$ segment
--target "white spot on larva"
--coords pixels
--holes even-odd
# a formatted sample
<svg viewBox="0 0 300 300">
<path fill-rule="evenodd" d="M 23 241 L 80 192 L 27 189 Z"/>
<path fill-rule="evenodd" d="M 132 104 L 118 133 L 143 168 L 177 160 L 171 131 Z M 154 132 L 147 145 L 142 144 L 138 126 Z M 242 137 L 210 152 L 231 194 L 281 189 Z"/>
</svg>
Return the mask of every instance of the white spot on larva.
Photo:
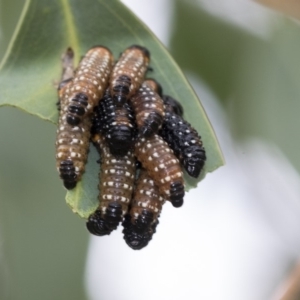
<svg viewBox="0 0 300 300">
<path fill-rule="evenodd" d="M 115 169 L 110 169 L 110 173 L 113 174 L 115 173 Z"/>
<path fill-rule="evenodd" d="M 165 177 L 165 179 L 168 183 L 171 179 L 170 176 L 166 176 L 168 177 Z"/>
<path fill-rule="evenodd" d="M 187 155 L 188 157 L 192 157 L 192 153 L 188 153 Z"/>
<path fill-rule="evenodd" d="M 162 169 L 166 167 L 165 166 L 164 164 L 160 164 L 159 167 L 160 168 Z"/>
<path fill-rule="evenodd" d="M 125 172 L 125 176 L 128 177 L 130 176 L 130 173 L 129 172 Z"/>
</svg>

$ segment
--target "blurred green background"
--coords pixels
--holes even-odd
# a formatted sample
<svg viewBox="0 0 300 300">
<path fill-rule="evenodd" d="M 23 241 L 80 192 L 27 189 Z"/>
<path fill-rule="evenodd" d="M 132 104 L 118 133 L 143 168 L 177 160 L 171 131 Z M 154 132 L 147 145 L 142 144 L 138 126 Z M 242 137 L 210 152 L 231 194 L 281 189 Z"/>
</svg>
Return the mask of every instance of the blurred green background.
<svg viewBox="0 0 300 300">
<path fill-rule="evenodd" d="M 83 221 L 71 213 L 64 200 L 65 192 L 55 169 L 54 150 L 55 128 L 52 124 L 42 121 L 13 108 L 0 108 L 0 137 L 1 145 L 0 168 L 0 265 L 0 299 L 27 300 L 44 299 L 86 299 L 83 284 L 83 276 L 88 237 Z M 296 168 L 300 170 L 298 129 L 300 105 L 299 96 L 300 61 L 298 57 L 300 52 L 300 36 L 299 25 L 283 16 L 273 26 L 271 37 L 267 40 L 243 30 L 227 22 L 209 14 L 191 1 L 175 0 L 174 25 L 170 48 L 171 53 L 182 68 L 203 78 L 220 99 L 231 123 L 231 129 L 237 139 L 244 139 L 248 137 L 260 137 L 277 145 L 285 154 Z M 24 2 L 20 0 L 0 0 L 0 58 L 4 54 Z"/>
</svg>

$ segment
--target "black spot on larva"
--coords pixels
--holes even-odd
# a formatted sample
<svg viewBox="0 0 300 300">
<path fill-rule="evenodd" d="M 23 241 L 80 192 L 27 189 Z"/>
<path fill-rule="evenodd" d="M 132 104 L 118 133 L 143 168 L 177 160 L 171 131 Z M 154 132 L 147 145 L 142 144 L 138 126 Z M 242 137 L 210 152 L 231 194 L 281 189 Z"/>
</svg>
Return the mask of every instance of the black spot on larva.
<svg viewBox="0 0 300 300">
<path fill-rule="evenodd" d="M 166 95 L 163 95 L 162 99 L 163 99 L 165 105 L 165 109 L 168 111 L 170 111 L 182 117 L 183 113 L 183 108 L 181 104 L 176 100 L 170 96 Z"/>
<path fill-rule="evenodd" d="M 197 131 L 187 122 L 181 117 L 175 113 L 170 111 L 166 111 L 164 121 L 161 129 L 160 134 L 174 152 L 174 153 L 178 158 L 189 175 L 195 178 L 199 176 L 202 169 L 204 165 L 206 159 L 205 150 L 202 146 L 201 138 Z"/>
<path fill-rule="evenodd" d="M 183 201 L 184 195 L 185 193 L 183 184 L 180 182 L 175 182 L 171 184 L 170 193 L 170 198 L 171 202 L 174 207 L 180 207 L 183 205 Z"/>
<path fill-rule="evenodd" d="M 72 160 L 66 160 L 61 162 L 60 161 L 59 173 L 60 171 L 60 176 L 63 181 L 64 185 L 67 189 L 72 189 L 76 186 L 77 180 L 77 176 L 75 172 L 75 168 Z"/>
<path fill-rule="evenodd" d="M 108 205 L 105 212 L 104 218 L 109 226 L 109 227 L 113 229 L 117 228 L 118 225 L 122 219 L 122 205 L 121 207 L 120 203 L 115 202 L 112 202 L 108 204 Z"/>
<path fill-rule="evenodd" d="M 132 224 L 130 215 L 126 215 L 123 224 L 124 230 L 123 228 L 124 239 L 128 246 L 133 249 L 135 250 L 139 250 L 143 248 L 148 245 L 148 244 L 151 240 L 153 235 L 156 231 L 156 227 L 158 223 L 158 221 L 154 223 L 144 231 L 142 233 L 140 230 L 137 226 Z"/>
<path fill-rule="evenodd" d="M 126 75 L 122 75 L 117 79 L 115 84 L 113 88 L 113 95 L 114 93 L 113 99 L 115 104 L 120 107 L 121 106 L 127 101 L 128 96 L 130 92 L 131 79 L 130 77 Z"/>
<path fill-rule="evenodd" d="M 163 116 L 160 114 L 156 112 L 152 112 L 154 113 L 149 114 L 148 118 L 145 120 L 143 125 L 140 129 L 140 133 L 144 136 L 146 137 L 150 137 L 153 133 L 157 132 L 161 125 L 163 120 Z"/>
<path fill-rule="evenodd" d="M 96 212 L 89 217 L 87 223 L 86 221 L 86 226 L 89 232 L 94 235 L 101 236 L 110 234 L 111 232 L 114 228 L 111 228 L 109 223 L 101 217 L 101 213 L 98 209 Z"/>
<path fill-rule="evenodd" d="M 69 124 L 74 126 L 79 124 L 81 121 L 81 117 L 85 114 L 87 105 L 88 105 L 88 97 L 86 94 L 82 93 L 78 93 L 71 99 L 71 103 L 68 107 L 68 112 L 66 117 L 67 121 Z"/>
<path fill-rule="evenodd" d="M 136 118 L 137 126 L 141 135 L 147 137 L 149 137 L 158 131 L 161 126 L 163 120 L 164 114 L 164 106 L 163 101 L 160 96 L 156 93 L 158 87 L 157 82 L 152 79 L 146 79 L 135 95 L 130 99 Z"/>
<path fill-rule="evenodd" d="M 136 129 L 135 120 L 134 116 L 133 111 L 129 103 L 125 103 L 123 107 L 117 107 L 114 103 L 108 91 L 107 91 L 104 97 L 100 102 L 98 107 L 96 108 L 95 113 L 93 124 L 93 132 L 98 132 L 104 134 L 107 143 L 110 149 L 110 152 L 114 155 L 124 156 L 133 145 L 136 133 Z"/>
</svg>

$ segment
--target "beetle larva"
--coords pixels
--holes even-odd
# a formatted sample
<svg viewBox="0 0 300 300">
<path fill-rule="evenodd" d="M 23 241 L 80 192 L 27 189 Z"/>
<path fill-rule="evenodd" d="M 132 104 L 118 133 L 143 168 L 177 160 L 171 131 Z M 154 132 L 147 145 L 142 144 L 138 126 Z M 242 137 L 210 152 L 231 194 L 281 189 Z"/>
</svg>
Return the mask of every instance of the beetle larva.
<svg viewBox="0 0 300 300">
<path fill-rule="evenodd" d="M 165 118 L 161 129 L 160 134 L 174 152 L 189 175 L 195 178 L 199 176 L 202 169 L 204 165 L 206 158 L 205 149 L 203 148 L 201 138 L 197 131 L 186 121 L 179 115 L 171 111 L 165 111 Z"/>
<path fill-rule="evenodd" d="M 85 168 L 89 146 L 90 133 L 91 123 L 91 119 L 84 119 L 82 123 L 77 126 L 72 126 L 67 123 L 65 114 L 63 112 L 63 101 L 60 101 L 61 107 L 62 107 L 58 125 L 56 143 L 56 166 L 61 178 L 64 182 L 64 186 L 68 189 L 71 189 L 75 187 L 77 182 L 80 180 Z"/>
<path fill-rule="evenodd" d="M 69 48 L 62 58 L 63 71 L 62 76 L 62 80 L 58 88 L 60 113 L 57 132 L 56 143 L 56 166 L 64 185 L 67 189 L 71 189 L 75 187 L 77 182 L 81 177 L 84 171 L 89 147 L 91 121 L 88 119 L 78 126 L 73 127 L 67 123 L 66 118 L 65 109 L 69 95 L 72 82 L 72 77 L 74 72 L 73 63 L 73 51 Z"/>
<path fill-rule="evenodd" d="M 152 225 L 158 223 L 158 218 L 160 213 L 162 209 L 162 206 L 165 202 L 163 197 L 161 197 L 157 186 L 155 185 L 153 180 L 149 176 L 145 169 L 141 169 L 139 176 L 136 182 L 134 193 L 130 206 L 129 217 L 126 218 L 131 221 L 127 222 L 126 220 L 123 224 L 124 228 L 123 232 L 125 241 L 131 248 L 136 249 L 140 249 L 145 246 L 146 237 L 152 237 L 153 231 Z M 131 237 L 135 236 L 135 238 Z"/>
<path fill-rule="evenodd" d="M 164 115 L 164 105 L 163 101 L 156 91 L 160 90 L 159 89 L 159 84 L 155 80 L 151 79 L 146 79 L 143 83 L 134 96 L 130 100 L 131 103 L 136 116 L 136 120 L 137 124 L 140 134 L 146 137 L 149 137 L 158 131 L 163 121 Z"/>
<path fill-rule="evenodd" d="M 90 49 L 82 59 L 79 65 L 70 88 L 70 94 L 68 98 L 68 105 L 65 107 L 66 119 L 70 125 L 75 126 L 82 122 L 84 116 L 92 113 L 93 109 L 98 103 L 100 98 L 102 98 L 108 84 L 109 77 L 112 67 L 113 57 L 109 49 L 101 46 L 97 46 Z"/>
<path fill-rule="evenodd" d="M 164 198 L 160 194 L 158 187 L 154 183 L 154 182 L 145 169 L 141 169 L 139 176 L 135 184 L 134 194 L 131 203 L 130 213 L 131 217 L 131 222 L 142 230 L 150 226 L 158 217 L 162 209 L 162 206 L 165 202 Z"/>
<path fill-rule="evenodd" d="M 158 224 L 158 220 L 155 221 L 148 227 L 143 231 L 142 232 L 138 230 L 136 226 L 132 224 L 131 219 L 129 214 L 126 214 L 123 223 L 123 230 L 124 238 L 126 242 L 129 247 L 135 250 L 139 250 L 143 248 L 148 245 L 148 244 L 151 240 L 153 235 L 156 231 L 156 228 Z"/>
<path fill-rule="evenodd" d="M 123 216 L 127 212 L 129 203 L 131 199 L 133 188 L 135 172 L 135 159 L 132 152 L 128 151 L 124 157 L 116 157 L 111 154 L 108 147 L 105 142 L 104 138 L 100 134 L 95 134 L 92 139 L 94 144 L 100 153 L 101 169 L 99 175 L 100 182 L 99 185 L 99 206 L 96 212 L 90 216 L 86 224 L 88 229 L 92 234 L 99 235 L 104 235 L 109 234 L 112 230 L 116 229 Z"/>
<path fill-rule="evenodd" d="M 125 50 L 121 55 L 118 61 L 114 67 L 110 80 L 110 90 L 113 97 L 114 103 L 118 106 L 122 106 L 130 97 L 136 93 L 142 82 L 146 73 L 150 58 L 150 53 L 146 48 L 137 45 L 133 45 Z"/>
<path fill-rule="evenodd" d="M 184 190 L 184 185 L 183 174 L 178 160 L 173 153 L 173 152 L 160 136 L 154 134 L 152 137 L 147 139 L 143 137 L 139 137 L 135 146 L 135 155 L 142 165 L 147 171 L 149 175 L 154 181 L 154 182 L 158 187 L 161 194 L 165 199 L 170 200 L 174 207 L 179 207 L 183 204 Z"/>
<path fill-rule="evenodd" d="M 103 133 L 110 149 L 111 154 L 116 155 L 124 156 L 132 146 L 133 144 L 136 132 L 136 128 L 134 115 L 130 103 L 125 103 L 123 107 L 117 107 L 113 102 L 109 90 L 107 90 L 104 97 L 100 102 L 98 107 L 95 110 L 95 118 L 94 127 L 93 131 Z"/>
</svg>

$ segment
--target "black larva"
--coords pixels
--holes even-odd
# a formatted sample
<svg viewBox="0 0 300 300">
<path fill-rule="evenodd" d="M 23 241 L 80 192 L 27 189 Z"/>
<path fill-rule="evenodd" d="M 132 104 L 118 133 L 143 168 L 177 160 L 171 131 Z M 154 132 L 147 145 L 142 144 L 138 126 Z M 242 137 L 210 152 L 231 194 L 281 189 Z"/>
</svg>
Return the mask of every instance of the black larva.
<svg viewBox="0 0 300 300">
<path fill-rule="evenodd" d="M 181 163 L 189 175 L 195 178 L 198 177 L 204 165 L 206 158 L 205 149 L 203 148 L 201 138 L 196 130 L 186 121 L 179 115 L 171 111 L 165 111 L 165 118 L 161 129 L 160 134 L 174 152 L 174 153 Z"/>
</svg>

